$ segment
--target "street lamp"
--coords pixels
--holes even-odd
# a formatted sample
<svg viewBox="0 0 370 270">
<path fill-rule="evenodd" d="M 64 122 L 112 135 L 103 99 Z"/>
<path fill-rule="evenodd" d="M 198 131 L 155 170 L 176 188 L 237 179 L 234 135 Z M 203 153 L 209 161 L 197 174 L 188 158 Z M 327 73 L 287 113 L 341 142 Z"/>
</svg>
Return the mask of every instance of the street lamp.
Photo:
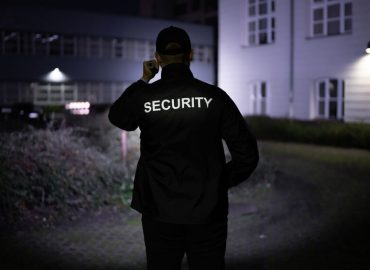
<svg viewBox="0 0 370 270">
<path fill-rule="evenodd" d="M 367 54 L 370 54 L 370 43 L 369 41 L 366 49 L 367 50 L 365 50 Z"/>
</svg>

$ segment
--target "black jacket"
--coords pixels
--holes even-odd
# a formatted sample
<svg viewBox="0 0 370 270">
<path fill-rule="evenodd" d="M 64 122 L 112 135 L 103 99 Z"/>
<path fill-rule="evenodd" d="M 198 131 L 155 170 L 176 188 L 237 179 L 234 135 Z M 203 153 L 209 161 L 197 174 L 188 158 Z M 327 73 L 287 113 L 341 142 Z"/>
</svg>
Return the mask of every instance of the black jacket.
<svg viewBox="0 0 370 270">
<path fill-rule="evenodd" d="M 204 223 L 227 218 L 228 211 L 228 189 L 247 179 L 256 167 L 258 162 L 258 150 L 256 140 L 250 131 L 245 121 L 234 103 L 223 90 L 194 78 L 189 68 L 183 64 L 171 64 L 164 67 L 161 75 L 161 79 L 151 84 L 147 84 L 141 80 L 132 84 L 126 90 L 111 107 L 109 113 L 109 120 L 116 126 L 122 129 L 130 131 L 139 127 L 141 132 L 141 154 L 137 167 L 134 183 L 134 189 L 131 207 L 142 213 L 164 222 L 186 224 Z M 224 138 L 231 154 L 232 160 L 226 164 L 222 142 Z"/>
</svg>

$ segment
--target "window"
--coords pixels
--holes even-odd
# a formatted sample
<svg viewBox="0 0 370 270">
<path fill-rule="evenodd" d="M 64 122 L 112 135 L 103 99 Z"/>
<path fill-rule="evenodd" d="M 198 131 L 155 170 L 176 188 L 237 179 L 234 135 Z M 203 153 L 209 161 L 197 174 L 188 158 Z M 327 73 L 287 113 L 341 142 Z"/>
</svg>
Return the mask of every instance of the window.
<svg viewBox="0 0 370 270">
<path fill-rule="evenodd" d="M 62 45 L 60 36 L 56 34 L 52 35 L 49 35 L 47 39 L 47 41 L 49 44 L 49 55 L 56 56 L 61 55 L 62 49 Z"/>
<path fill-rule="evenodd" d="M 76 45 L 77 55 L 79 57 L 88 57 L 89 54 L 87 53 L 89 52 L 88 47 L 88 39 L 87 37 L 79 36 L 81 37 L 77 37 L 76 41 Z"/>
<path fill-rule="evenodd" d="M 252 83 L 250 88 L 251 92 L 250 98 L 251 110 L 250 110 L 252 114 L 257 115 L 266 115 L 267 113 L 267 98 L 268 94 L 267 87 L 267 83 L 263 81 L 259 82 L 256 82 Z"/>
<path fill-rule="evenodd" d="M 18 54 L 19 52 L 20 38 L 20 34 L 19 32 L 11 31 L 4 31 L 2 34 L 2 50 L 4 54 Z"/>
<path fill-rule="evenodd" d="M 33 37 L 32 33 L 29 33 L 25 32 L 20 34 L 20 51 L 19 49 L 20 54 L 25 55 L 32 55 L 33 51 L 33 44 L 32 39 L 33 41 Z"/>
<path fill-rule="evenodd" d="M 75 56 L 76 54 L 76 40 L 74 36 L 72 35 L 65 35 L 62 37 L 63 43 L 63 55 L 66 56 Z"/>
<path fill-rule="evenodd" d="M 332 119 L 343 119 L 344 111 L 344 81 L 336 79 L 325 79 L 317 82 L 316 89 L 316 99 L 317 115 L 319 118 Z"/>
<path fill-rule="evenodd" d="M 350 32 L 352 29 L 352 4 L 350 0 L 312 0 L 311 5 L 311 13 L 312 18 L 311 35 L 314 36 L 320 36 L 337 35 Z"/>
<path fill-rule="evenodd" d="M 48 53 L 48 49 L 47 34 L 39 33 L 35 33 L 33 36 L 33 53 L 36 55 L 47 55 Z"/>
<path fill-rule="evenodd" d="M 88 39 L 89 43 L 89 57 L 96 58 L 102 57 L 101 56 L 101 38 L 97 37 L 91 37 Z"/>
<path fill-rule="evenodd" d="M 193 60 L 196 61 L 207 64 L 209 64 L 213 62 L 213 51 L 212 47 L 208 46 L 200 45 L 194 45 L 193 48 Z"/>
<path fill-rule="evenodd" d="M 112 58 L 113 56 L 113 39 L 111 38 L 103 38 L 102 41 L 102 57 L 105 58 Z"/>
<path fill-rule="evenodd" d="M 275 0 L 248 0 L 247 5 L 247 23 L 246 21 L 247 34 L 245 43 L 250 46 L 257 45 L 269 44 L 275 42 Z"/>
<path fill-rule="evenodd" d="M 54 104 L 64 104 L 68 102 L 75 101 L 77 100 L 77 91 L 76 93 L 77 88 L 75 84 L 49 84 L 51 83 L 44 84 L 40 84 L 36 83 L 33 84 L 34 96 L 34 103 L 39 105 Z"/>
</svg>

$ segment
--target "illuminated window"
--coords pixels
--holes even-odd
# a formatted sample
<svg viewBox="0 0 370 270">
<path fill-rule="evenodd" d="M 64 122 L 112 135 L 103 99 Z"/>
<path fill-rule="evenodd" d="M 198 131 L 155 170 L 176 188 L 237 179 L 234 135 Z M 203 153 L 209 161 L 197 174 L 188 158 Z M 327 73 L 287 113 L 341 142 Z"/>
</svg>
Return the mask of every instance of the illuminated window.
<svg viewBox="0 0 370 270">
<path fill-rule="evenodd" d="M 326 79 L 318 81 L 316 85 L 317 115 L 319 118 L 332 119 L 343 119 L 344 111 L 344 97 L 345 89 L 344 81 L 336 79 Z"/>
<path fill-rule="evenodd" d="M 352 4 L 350 0 L 311 0 L 311 16 L 312 20 L 311 33 L 312 36 L 320 36 L 337 35 L 345 33 L 352 31 Z"/>
<path fill-rule="evenodd" d="M 259 81 L 261 82 L 255 82 L 250 85 L 251 95 L 250 94 L 251 113 L 255 115 L 266 115 L 267 113 L 267 98 L 268 96 L 267 83 L 263 81 Z"/>
<path fill-rule="evenodd" d="M 34 103 L 40 105 L 64 104 L 73 101 L 77 101 L 77 88 L 75 84 L 52 84 L 48 83 L 44 84 L 35 83 L 33 84 L 34 98 Z"/>
<path fill-rule="evenodd" d="M 275 0 L 248 0 L 246 12 L 247 16 L 246 25 L 246 39 L 245 43 L 250 46 L 257 45 L 269 44 L 274 42 L 276 37 L 275 36 Z"/>
</svg>

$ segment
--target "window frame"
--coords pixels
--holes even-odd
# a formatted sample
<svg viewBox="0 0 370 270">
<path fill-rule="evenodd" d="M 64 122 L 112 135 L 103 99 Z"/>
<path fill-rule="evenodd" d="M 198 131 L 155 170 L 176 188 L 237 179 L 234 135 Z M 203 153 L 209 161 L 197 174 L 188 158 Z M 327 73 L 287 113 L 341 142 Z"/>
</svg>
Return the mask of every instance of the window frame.
<svg viewBox="0 0 370 270">
<path fill-rule="evenodd" d="M 269 115 L 269 106 L 270 86 L 268 82 L 266 81 L 255 81 L 250 83 L 250 111 L 252 115 Z M 265 92 L 263 96 L 262 92 L 263 88 Z"/>
<path fill-rule="evenodd" d="M 310 37 L 314 38 L 319 37 L 323 37 L 341 35 L 351 33 L 353 28 L 353 0 L 323 0 L 319 2 L 314 0 L 310 0 Z M 339 4 L 339 16 L 335 17 L 329 18 L 328 9 L 334 6 Z M 339 31 L 336 33 L 329 33 L 329 28 L 328 26 L 330 22 L 334 22 L 339 20 Z M 315 11 L 319 10 L 323 11 L 322 12 L 322 20 L 315 20 Z M 322 25 L 322 33 L 315 33 L 315 26 L 321 23 Z M 351 11 L 350 15 L 345 15 L 346 5 L 350 4 Z M 346 22 L 350 22 L 351 28 L 346 30 Z"/>
<path fill-rule="evenodd" d="M 316 118 L 322 119 L 339 120 L 344 120 L 345 104 L 345 81 L 341 79 L 335 78 L 327 78 L 321 79 L 316 81 L 315 88 L 315 112 Z M 336 81 L 337 88 L 336 91 L 336 96 L 330 96 L 330 84 L 332 81 Z M 331 116 L 330 107 L 332 102 L 336 102 L 336 117 Z M 320 88 L 323 83 L 324 87 L 324 97 L 320 93 Z M 322 114 L 321 112 L 320 105 L 323 101 L 324 110 Z"/>
<path fill-rule="evenodd" d="M 244 8 L 246 21 L 245 19 L 243 45 L 248 46 L 260 46 L 265 45 L 272 44 L 276 42 L 276 0 L 245 0 Z M 260 14 L 260 8 L 261 4 L 266 4 L 266 14 Z M 262 20 L 267 20 L 266 28 L 262 29 L 260 28 L 260 24 Z M 266 34 L 266 42 L 261 42 L 260 34 Z M 253 6 L 254 10 L 254 15 L 249 14 Z M 251 26 L 252 22 L 254 25 L 254 30 L 251 30 Z M 254 41 L 252 43 L 251 38 L 254 37 Z"/>
</svg>

